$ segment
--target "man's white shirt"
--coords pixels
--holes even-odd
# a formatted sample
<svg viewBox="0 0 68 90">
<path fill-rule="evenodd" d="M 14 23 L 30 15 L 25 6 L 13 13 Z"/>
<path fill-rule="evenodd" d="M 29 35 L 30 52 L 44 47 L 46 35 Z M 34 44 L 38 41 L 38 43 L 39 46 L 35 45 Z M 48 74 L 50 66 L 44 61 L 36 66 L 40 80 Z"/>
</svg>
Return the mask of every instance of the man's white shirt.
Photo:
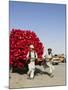
<svg viewBox="0 0 68 90">
<path fill-rule="evenodd" d="M 31 51 L 30 55 L 31 53 L 31 58 L 36 58 L 37 58 L 37 53 L 33 51 Z M 28 51 L 27 57 L 29 57 L 29 53 Z M 35 57 L 35 56 L 36 56 L 36 57 Z"/>
</svg>

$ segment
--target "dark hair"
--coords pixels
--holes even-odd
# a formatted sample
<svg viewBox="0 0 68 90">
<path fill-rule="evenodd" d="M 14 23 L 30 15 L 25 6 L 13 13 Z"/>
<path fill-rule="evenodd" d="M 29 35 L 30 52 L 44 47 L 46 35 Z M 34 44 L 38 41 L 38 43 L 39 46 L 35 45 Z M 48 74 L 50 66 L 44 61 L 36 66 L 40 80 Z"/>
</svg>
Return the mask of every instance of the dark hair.
<svg viewBox="0 0 68 90">
<path fill-rule="evenodd" d="M 48 48 L 48 51 L 52 51 L 52 49 L 50 48 Z"/>
</svg>

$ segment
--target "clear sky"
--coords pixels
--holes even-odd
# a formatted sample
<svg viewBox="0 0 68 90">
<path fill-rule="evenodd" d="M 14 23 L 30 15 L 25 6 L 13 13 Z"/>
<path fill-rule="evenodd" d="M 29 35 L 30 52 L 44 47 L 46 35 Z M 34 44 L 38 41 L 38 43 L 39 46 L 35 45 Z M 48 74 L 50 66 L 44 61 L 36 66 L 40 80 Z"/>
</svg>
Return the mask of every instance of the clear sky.
<svg viewBox="0 0 68 90">
<path fill-rule="evenodd" d="M 10 21 L 9 21 L 10 23 L 9 28 L 10 26 L 10 30 L 12 30 L 12 28 L 20 29 L 31 30 L 35 32 L 45 47 L 45 48 L 47 52 L 47 48 L 49 48 L 49 47 L 53 49 L 53 53 L 55 54 L 56 53 L 64 53 L 65 55 L 65 30 L 66 32 L 65 27 L 65 12 L 66 6 L 63 4 L 51 4 L 43 3 L 45 4 L 39 3 L 32 3 L 18 2 L 10 1 L 9 6 L 9 17 Z"/>
</svg>

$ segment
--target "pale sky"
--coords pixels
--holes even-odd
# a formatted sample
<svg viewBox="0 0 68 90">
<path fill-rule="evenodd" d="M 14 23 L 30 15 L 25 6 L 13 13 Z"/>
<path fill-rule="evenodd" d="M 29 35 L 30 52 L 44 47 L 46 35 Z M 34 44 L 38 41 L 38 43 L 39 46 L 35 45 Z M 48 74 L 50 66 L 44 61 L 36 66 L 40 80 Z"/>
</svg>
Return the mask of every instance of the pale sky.
<svg viewBox="0 0 68 90">
<path fill-rule="evenodd" d="M 45 4 L 39 3 L 29 3 L 14 1 L 10 1 L 9 6 L 10 26 L 10 30 L 12 30 L 12 28 L 21 29 L 30 30 L 35 32 L 39 38 L 40 40 L 43 44 L 46 50 L 44 51 L 46 52 L 48 48 L 52 48 L 53 50 L 54 55 L 56 53 L 61 54 L 59 53 L 64 53 L 65 55 L 65 31 L 66 33 L 65 26 L 65 13 L 66 5 L 64 4 L 51 4 L 43 3 Z"/>
</svg>

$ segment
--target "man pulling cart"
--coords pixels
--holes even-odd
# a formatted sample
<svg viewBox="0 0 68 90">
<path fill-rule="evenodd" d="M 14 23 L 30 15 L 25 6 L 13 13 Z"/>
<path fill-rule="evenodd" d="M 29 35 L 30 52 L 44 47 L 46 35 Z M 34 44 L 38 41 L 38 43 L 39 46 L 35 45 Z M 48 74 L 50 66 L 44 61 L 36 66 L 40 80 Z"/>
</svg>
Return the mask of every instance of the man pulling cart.
<svg viewBox="0 0 68 90">
<path fill-rule="evenodd" d="M 34 78 L 35 66 L 35 61 L 37 58 L 37 54 L 34 49 L 34 46 L 32 45 L 30 45 L 29 49 L 30 47 L 30 50 L 27 55 L 27 58 L 29 58 L 28 65 L 28 72 L 27 73 L 30 79 L 33 79 Z"/>
</svg>

